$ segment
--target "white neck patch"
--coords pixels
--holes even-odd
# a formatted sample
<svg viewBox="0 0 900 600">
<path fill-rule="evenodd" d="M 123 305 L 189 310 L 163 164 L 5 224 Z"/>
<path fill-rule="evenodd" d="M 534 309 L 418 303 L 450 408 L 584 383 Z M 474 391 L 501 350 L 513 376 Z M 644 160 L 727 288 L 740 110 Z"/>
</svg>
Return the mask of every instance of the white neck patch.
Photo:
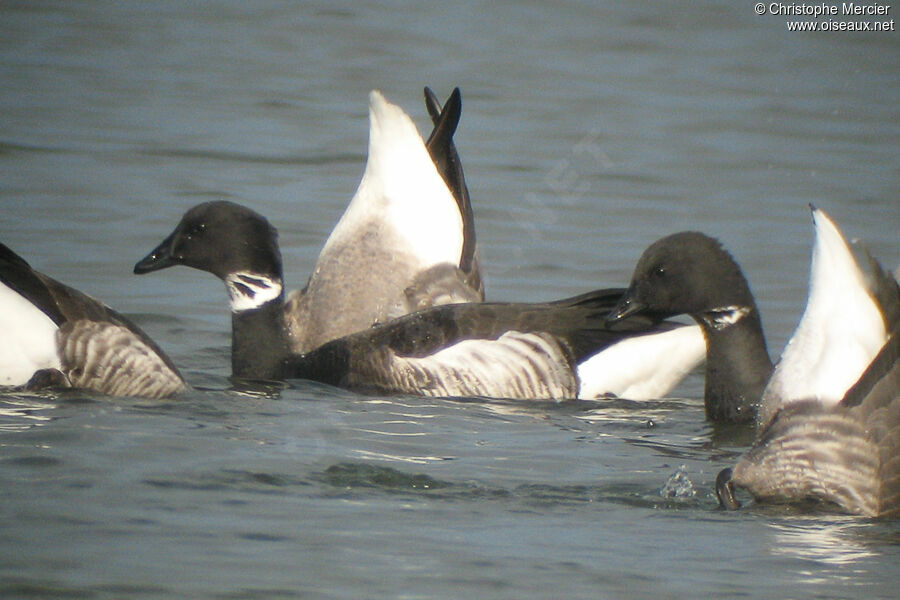
<svg viewBox="0 0 900 600">
<path fill-rule="evenodd" d="M 744 306 L 727 306 L 710 310 L 705 312 L 701 316 L 705 323 L 716 330 L 721 330 L 735 324 L 751 312 L 752 308 Z"/>
<path fill-rule="evenodd" d="M 265 276 L 246 272 L 231 273 L 224 279 L 229 296 L 232 312 L 241 312 L 259 308 L 264 304 L 278 298 L 282 291 L 282 285 L 280 280 L 276 280 Z"/>
</svg>

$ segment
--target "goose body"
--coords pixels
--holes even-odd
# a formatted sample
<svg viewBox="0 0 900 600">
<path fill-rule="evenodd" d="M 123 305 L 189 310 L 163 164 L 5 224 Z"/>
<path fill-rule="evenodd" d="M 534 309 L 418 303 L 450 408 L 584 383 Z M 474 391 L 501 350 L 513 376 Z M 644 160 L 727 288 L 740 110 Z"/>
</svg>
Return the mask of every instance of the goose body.
<svg viewBox="0 0 900 600">
<path fill-rule="evenodd" d="M 820 503 L 834 507 L 842 512 L 873 517 L 896 517 L 900 512 L 900 360 L 900 329 L 896 326 L 891 337 L 857 382 L 836 405 L 816 399 L 790 401 L 775 413 L 750 450 L 742 456 L 734 468 L 724 469 L 716 479 L 716 492 L 722 507 L 735 510 L 741 505 L 734 497 L 734 487 L 747 489 L 758 502 L 791 503 Z"/>
<path fill-rule="evenodd" d="M 873 517 L 892 517 L 900 514 L 900 323 L 900 289 L 894 276 L 869 257 L 869 273 L 863 271 L 837 227 L 822 211 L 813 210 L 816 238 L 813 252 L 807 308 L 786 347 L 764 393 L 759 414 L 761 432 L 753 446 L 732 469 L 724 469 L 717 479 L 716 491 L 722 506 L 733 509 L 740 506 L 734 496 L 734 487 L 746 488 L 759 502 L 793 503 L 812 502 L 827 504 L 843 512 Z"/>
<path fill-rule="evenodd" d="M 475 396 L 520 399 L 572 399 L 580 396 L 579 364 L 598 351 L 634 333 L 650 329 L 652 325 L 645 319 L 627 323 L 618 331 L 605 329 L 602 320 L 624 290 L 612 289 L 592 292 L 556 302 L 527 304 L 511 303 L 468 303 L 434 307 L 408 315 L 372 329 L 330 342 L 308 354 L 290 357 L 286 363 L 285 376 L 312 379 L 355 390 L 433 396 Z"/>
<path fill-rule="evenodd" d="M 35 270 L 5 245 L 0 244 L 0 385 L 35 387 L 50 385 L 88 389 L 111 395 L 162 398 L 177 394 L 185 388 L 185 383 L 167 356 L 133 323 L 104 304 Z"/>
<path fill-rule="evenodd" d="M 291 347 L 284 322 L 281 264 L 276 231 L 264 217 L 245 207 L 229 202 L 210 202 L 190 209 L 171 235 L 135 266 L 135 273 L 144 273 L 180 264 L 213 273 L 226 283 L 232 307 L 232 372 L 237 377 L 261 379 L 306 378 L 364 391 L 445 396 L 482 396 L 520 398 L 573 398 L 581 395 L 579 366 L 606 348 L 631 337 L 653 334 L 678 328 L 679 324 L 659 324 L 652 318 L 636 317 L 610 327 L 603 321 L 624 290 L 601 290 L 557 302 L 534 304 L 498 303 L 461 303 L 431 307 L 328 342 L 306 353 L 295 353 Z"/>
</svg>

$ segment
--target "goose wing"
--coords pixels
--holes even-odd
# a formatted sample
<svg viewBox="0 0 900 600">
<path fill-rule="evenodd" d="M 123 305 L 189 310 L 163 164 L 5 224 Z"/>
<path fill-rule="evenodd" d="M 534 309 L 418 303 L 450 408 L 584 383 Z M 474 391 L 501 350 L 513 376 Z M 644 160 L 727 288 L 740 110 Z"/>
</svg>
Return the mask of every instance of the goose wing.
<svg viewBox="0 0 900 600">
<path fill-rule="evenodd" d="M 573 398 L 578 394 L 575 367 L 579 360 L 621 339 L 655 326 L 650 319 L 638 318 L 607 326 L 604 319 L 621 296 L 623 289 L 596 291 L 555 302 L 530 304 L 484 303 L 445 305 L 411 314 L 381 326 L 333 341 L 308 354 L 289 358 L 286 376 L 312 379 L 346 387 L 431 395 L 508 397 L 513 398 Z"/>
</svg>

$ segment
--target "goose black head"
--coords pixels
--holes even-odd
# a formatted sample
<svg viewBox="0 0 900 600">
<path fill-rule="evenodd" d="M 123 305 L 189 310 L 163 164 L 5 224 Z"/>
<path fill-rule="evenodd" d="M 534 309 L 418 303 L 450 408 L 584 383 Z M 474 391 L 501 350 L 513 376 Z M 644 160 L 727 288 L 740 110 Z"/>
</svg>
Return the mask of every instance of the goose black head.
<svg viewBox="0 0 900 600">
<path fill-rule="evenodd" d="M 226 201 L 215 201 L 200 204 L 187 211 L 173 232 L 134 267 L 134 273 L 142 274 L 178 265 L 183 265 L 212 273 L 223 280 L 235 273 L 252 273 L 281 280 L 281 258 L 277 243 L 277 231 L 264 217 L 250 209 L 235 203 Z"/>
<path fill-rule="evenodd" d="M 699 232 L 681 232 L 662 238 L 647 248 L 637 263 L 629 289 L 610 314 L 608 322 L 614 322 L 630 315 L 640 313 L 652 315 L 660 319 L 682 314 L 695 316 L 733 306 L 753 306 L 753 299 L 739 266 L 717 240 Z"/>
</svg>

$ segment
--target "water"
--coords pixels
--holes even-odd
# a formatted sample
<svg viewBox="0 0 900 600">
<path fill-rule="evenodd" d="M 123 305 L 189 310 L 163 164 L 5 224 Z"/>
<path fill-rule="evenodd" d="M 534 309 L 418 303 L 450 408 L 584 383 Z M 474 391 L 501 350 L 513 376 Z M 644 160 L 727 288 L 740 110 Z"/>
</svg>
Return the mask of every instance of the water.
<svg viewBox="0 0 900 600">
<path fill-rule="evenodd" d="M 803 310 L 812 230 L 806 203 L 823 208 L 889 266 L 900 264 L 896 233 L 900 220 L 900 40 L 895 33 L 788 33 L 782 17 L 755 16 L 747 3 L 492 3 L 427 7 L 412 3 L 7 3 L 0 6 L 0 236 L 41 270 L 102 299 L 138 321 L 173 357 L 195 389 L 176 402 L 118 400 L 77 392 L 53 396 L 5 394 L 0 398 L 0 587 L 5 597 L 151 598 L 243 598 L 474 597 L 478 598 L 895 597 L 900 540 L 898 524 L 759 506 L 727 515 L 718 511 L 711 490 L 717 470 L 734 462 L 750 441 L 705 423 L 702 413 L 702 372 L 691 375 L 668 401 L 548 404 L 363 397 L 306 382 L 252 393 L 232 389 L 228 378 L 229 323 L 221 284 L 210 276 L 182 269 L 135 278 L 130 268 L 170 230 L 187 207 L 210 198 L 230 198 L 265 213 L 280 230 L 289 288 L 302 287 L 325 238 L 351 196 L 362 173 L 367 137 L 366 94 L 378 87 L 428 131 L 420 88 L 427 83 L 444 96 L 461 85 L 464 105 L 458 140 L 475 206 L 480 253 L 490 299 L 543 300 L 626 282 L 641 250 L 663 234 L 694 228 L 719 237 L 742 264 L 760 303 L 771 352 L 777 355 Z"/>
</svg>

